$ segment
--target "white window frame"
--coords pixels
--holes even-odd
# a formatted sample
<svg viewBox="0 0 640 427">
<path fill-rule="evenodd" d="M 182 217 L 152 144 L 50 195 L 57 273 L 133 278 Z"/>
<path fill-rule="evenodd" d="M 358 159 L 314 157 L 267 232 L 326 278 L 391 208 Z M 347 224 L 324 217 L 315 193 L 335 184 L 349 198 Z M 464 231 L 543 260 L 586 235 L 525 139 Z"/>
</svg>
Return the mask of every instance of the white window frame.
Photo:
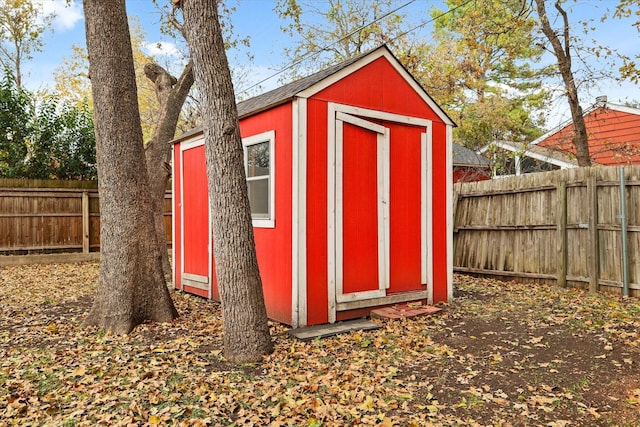
<svg viewBox="0 0 640 427">
<path fill-rule="evenodd" d="M 267 142 L 269 145 L 269 184 L 268 188 L 269 206 L 269 213 L 268 218 L 252 218 L 252 223 L 255 228 L 275 228 L 275 130 L 265 132 L 247 137 L 242 139 L 244 158 L 245 173 L 247 176 L 247 183 L 251 180 L 248 176 L 248 164 L 247 149 L 249 146 Z"/>
</svg>

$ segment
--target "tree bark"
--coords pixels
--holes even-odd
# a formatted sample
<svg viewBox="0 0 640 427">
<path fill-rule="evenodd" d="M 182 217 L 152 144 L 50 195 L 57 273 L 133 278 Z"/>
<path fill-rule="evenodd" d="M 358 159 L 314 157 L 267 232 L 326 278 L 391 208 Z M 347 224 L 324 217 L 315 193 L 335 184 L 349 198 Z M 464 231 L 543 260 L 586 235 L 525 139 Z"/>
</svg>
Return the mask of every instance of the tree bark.
<svg viewBox="0 0 640 427">
<path fill-rule="evenodd" d="M 153 204 L 155 228 L 161 255 L 164 274 L 169 275 L 171 271 L 167 248 L 167 242 L 164 225 L 164 204 L 166 187 L 171 173 L 170 159 L 171 155 L 171 147 L 169 143 L 174 137 L 181 110 L 194 80 L 191 61 L 189 62 L 178 80 L 157 64 L 146 64 L 144 70 L 146 77 L 153 82 L 157 98 L 160 104 L 160 114 L 151 139 L 145 148 L 145 157 Z"/>
<path fill-rule="evenodd" d="M 153 208 L 146 169 L 140 167 L 144 161 L 143 139 L 139 115 L 132 51 L 124 0 L 84 0 L 87 47 L 94 105 L 94 115 L 101 218 L 101 239 L 100 270 L 96 297 L 84 325 L 95 326 L 117 334 L 130 333 L 138 324 L 149 321 L 168 322 L 177 316 L 165 282 L 153 218 Z"/>
<path fill-rule="evenodd" d="M 558 1 L 554 5 L 563 18 L 563 44 L 558 36 L 551 26 L 546 13 L 545 0 L 535 0 L 542 30 L 545 35 L 553 47 L 553 52 L 557 60 L 559 68 L 564 84 L 572 118 L 574 129 L 573 144 L 576 151 L 576 158 L 580 167 L 591 166 L 591 161 L 589 152 L 588 135 L 582 109 L 579 102 L 577 88 L 572 69 L 572 63 L 570 39 L 570 27 L 567 14 Z"/>
<path fill-rule="evenodd" d="M 216 2 L 208 0 L 183 0 L 182 4 L 184 19 L 184 28 L 194 66 L 196 81 L 200 92 L 204 123 L 204 132 L 210 204 L 212 211 L 212 222 L 216 273 L 222 306 L 224 329 L 224 353 L 228 360 L 239 363 L 259 361 L 263 355 L 269 354 L 273 349 L 268 325 L 260 275 L 257 262 L 244 168 L 243 151 L 233 88 L 218 17 Z"/>
</svg>

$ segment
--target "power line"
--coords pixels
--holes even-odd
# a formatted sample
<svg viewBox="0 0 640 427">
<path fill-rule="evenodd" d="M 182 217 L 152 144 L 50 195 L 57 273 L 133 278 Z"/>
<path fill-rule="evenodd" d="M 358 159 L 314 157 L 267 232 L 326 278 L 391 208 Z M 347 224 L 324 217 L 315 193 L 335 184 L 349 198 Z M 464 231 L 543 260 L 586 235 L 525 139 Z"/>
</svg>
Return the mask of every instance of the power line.
<svg viewBox="0 0 640 427">
<path fill-rule="evenodd" d="M 238 92 L 238 94 L 242 94 L 284 72 L 296 66 L 305 61 L 309 58 L 323 51 L 329 50 L 330 48 L 344 40 L 349 38 L 355 34 L 396 12 L 408 6 L 417 0 L 411 0 L 406 3 L 384 14 L 378 18 L 354 30 L 345 36 L 322 48 L 308 53 L 301 58 L 287 66 L 277 71 L 268 77 Z"/>
<path fill-rule="evenodd" d="M 431 20 L 424 21 L 418 25 L 402 33 L 390 40 L 391 42 L 395 41 L 400 38 L 403 37 L 409 33 L 414 31 L 445 16 L 448 14 L 453 12 L 460 8 L 464 7 L 470 3 L 477 0 L 467 0 L 466 2 L 446 11 L 435 17 L 430 19 Z"/>
<path fill-rule="evenodd" d="M 411 0 L 406 3 L 388 12 L 376 19 L 354 30 L 345 36 L 337 40 L 322 48 L 309 52 L 299 59 L 285 67 L 278 70 L 271 75 L 250 86 L 239 91 L 238 94 L 242 94 L 258 86 L 284 72 L 300 64 L 318 53 L 328 50 L 332 47 L 366 28 L 415 2 L 417 0 Z M 453 12 L 468 5 L 475 0 L 467 0 L 467 1 L 453 8 L 446 11 L 435 17 L 428 20 L 424 21 L 419 24 L 389 40 L 389 42 L 393 42 L 406 35 Z"/>
</svg>

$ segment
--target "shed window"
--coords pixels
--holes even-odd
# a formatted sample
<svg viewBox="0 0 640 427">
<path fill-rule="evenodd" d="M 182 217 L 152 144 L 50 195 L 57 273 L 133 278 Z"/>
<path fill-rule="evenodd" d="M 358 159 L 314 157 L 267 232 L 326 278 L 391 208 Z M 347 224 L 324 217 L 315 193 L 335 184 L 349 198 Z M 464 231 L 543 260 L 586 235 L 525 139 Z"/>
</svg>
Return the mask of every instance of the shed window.
<svg viewBox="0 0 640 427">
<path fill-rule="evenodd" d="M 253 222 L 253 225 L 257 227 L 275 227 L 275 197 L 274 172 L 275 168 L 274 161 L 274 154 L 275 134 L 273 130 L 265 133 L 243 138 L 245 169 L 247 180 L 248 194 Z"/>
</svg>

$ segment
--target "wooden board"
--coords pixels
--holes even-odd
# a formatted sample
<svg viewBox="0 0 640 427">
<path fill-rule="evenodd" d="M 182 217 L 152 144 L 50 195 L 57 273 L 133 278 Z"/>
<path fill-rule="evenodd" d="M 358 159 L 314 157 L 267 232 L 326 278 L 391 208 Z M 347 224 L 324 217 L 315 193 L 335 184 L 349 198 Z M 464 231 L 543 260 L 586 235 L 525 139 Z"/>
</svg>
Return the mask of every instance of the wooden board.
<svg viewBox="0 0 640 427">
<path fill-rule="evenodd" d="M 437 307 L 424 305 L 414 306 L 410 304 L 401 304 L 375 309 L 371 311 L 371 316 L 374 317 L 388 319 L 399 319 L 413 317 L 430 314 L 434 314 L 439 312 L 443 309 Z"/>
<path fill-rule="evenodd" d="M 45 254 L 23 255 L 18 255 L 0 256 L 0 266 L 24 265 L 31 264 L 50 264 L 59 263 L 92 262 L 98 262 L 100 258 L 100 253 L 96 252 L 89 253 L 67 253 Z"/>
<path fill-rule="evenodd" d="M 362 318 L 358 319 L 328 324 L 318 325 L 289 330 L 290 335 L 304 341 L 309 341 L 318 338 L 323 338 L 353 331 L 364 330 L 362 331 L 379 329 L 381 327 L 372 321 Z"/>
</svg>

